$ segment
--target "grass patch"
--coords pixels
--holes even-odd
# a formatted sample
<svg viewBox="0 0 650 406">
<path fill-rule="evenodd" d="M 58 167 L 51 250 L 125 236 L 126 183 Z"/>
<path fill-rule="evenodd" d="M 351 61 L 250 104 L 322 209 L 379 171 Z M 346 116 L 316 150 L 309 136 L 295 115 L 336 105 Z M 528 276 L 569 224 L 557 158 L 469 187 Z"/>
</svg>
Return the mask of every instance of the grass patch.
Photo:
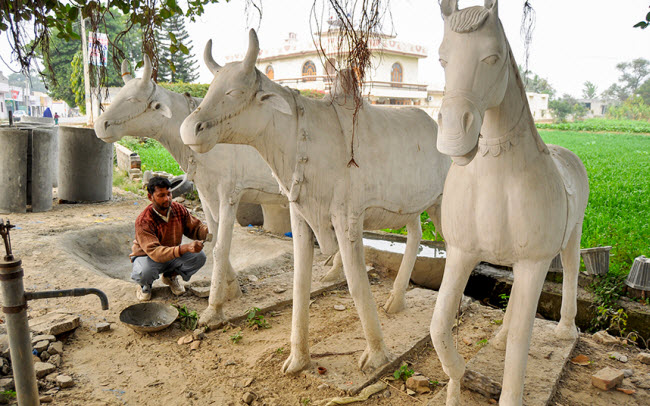
<svg viewBox="0 0 650 406">
<path fill-rule="evenodd" d="M 163 171 L 176 176 L 184 173 L 177 162 L 171 155 L 157 140 L 150 138 L 127 137 L 121 139 L 118 143 L 133 151 L 138 153 L 141 159 L 141 168 L 143 172 L 147 170 L 156 171 Z"/>
<path fill-rule="evenodd" d="M 646 121 L 628 120 L 618 120 L 598 118 L 593 118 L 582 121 L 559 123 L 537 123 L 536 125 L 538 129 L 551 129 L 568 131 L 610 132 L 635 133 L 650 133 L 650 122 Z"/>
<path fill-rule="evenodd" d="M 113 168 L 113 186 L 117 187 L 123 190 L 131 192 L 137 194 L 141 196 L 146 196 L 146 190 L 142 189 L 142 185 L 141 181 L 132 181 L 128 176 L 127 172 L 120 169 L 115 166 Z"/>
</svg>

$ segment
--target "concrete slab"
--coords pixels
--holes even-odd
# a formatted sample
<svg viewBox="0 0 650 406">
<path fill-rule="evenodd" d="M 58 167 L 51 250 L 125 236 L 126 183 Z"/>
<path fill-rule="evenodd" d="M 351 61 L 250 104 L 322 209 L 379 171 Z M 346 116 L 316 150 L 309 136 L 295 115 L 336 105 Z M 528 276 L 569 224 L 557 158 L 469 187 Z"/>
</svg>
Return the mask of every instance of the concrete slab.
<svg viewBox="0 0 650 406">
<path fill-rule="evenodd" d="M 76 329 L 80 324 L 80 316 L 78 315 L 62 312 L 50 312 L 48 314 L 29 320 L 29 326 L 34 335 L 56 335 Z"/>
<path fill-rule="evenodd" d="M 557 323 L 552 321 L 535 319 L 526 372 L 523 405 L 534 406 L 548 405 L 555 392 L 565 365 L 578 340 L 557 340 L 553 334 L 553 330 Z M 503 377 L 505 351 L 498 350 L 488 343 L 485 347 L 481 349 L 473 359 L 468 362 L 467 369 L 478 373 L 501 385 Z M 463 387 L 461 391 L 461 404 L 466 406 L 485 405 L 487 400 L 484 396 Z M 445 387 L 427 405 L 432 406 L 440 406 L 445 405 L 446 393 Z"/>
<path fill-rule="evenodd" d="M 361 323 L 357 323 L 355 329 L 330 336 L 317 344 L 311 347 L 311 356 L 315 365 L 327 368 L 327 373 L 323 375 L 318 375 L 313 368 L 304 374 L 311 374 L 317 377 L 330 386 L 339 388 L 351 394 L 355 394 L 385 374 L 392 373 L 407 356 L 417 350 L 430 341 L 429 328 L 437 294 L 437 292 L 420 288 L 416 288 L 407 292 L 407 301 L 408 307 L 405 311 L 398 314 L 387 314 L 382 308 L 378 311 L 387 347 L 395 357 L 393 361 L 371 373 L 365 374 L 359 370 L 358 361 L 366 345 Z"/>
</svg>

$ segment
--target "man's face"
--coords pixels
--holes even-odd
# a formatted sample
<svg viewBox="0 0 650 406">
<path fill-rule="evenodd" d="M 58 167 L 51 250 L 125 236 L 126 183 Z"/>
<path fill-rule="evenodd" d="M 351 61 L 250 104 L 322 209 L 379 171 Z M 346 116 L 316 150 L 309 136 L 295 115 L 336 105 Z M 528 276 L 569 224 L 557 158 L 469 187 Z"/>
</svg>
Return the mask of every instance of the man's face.
<svg viewBox="0 0 650 406">
<path fill-rule="evenodd" d="M 153 204 L 155 209 L 163 214 L 167 212 L 171 204 L 172 198 L 172 194 L 170 190 L 166 188 L 155 187 L 154 194 L 148 194 L 149 199 Z"/>
</svg>

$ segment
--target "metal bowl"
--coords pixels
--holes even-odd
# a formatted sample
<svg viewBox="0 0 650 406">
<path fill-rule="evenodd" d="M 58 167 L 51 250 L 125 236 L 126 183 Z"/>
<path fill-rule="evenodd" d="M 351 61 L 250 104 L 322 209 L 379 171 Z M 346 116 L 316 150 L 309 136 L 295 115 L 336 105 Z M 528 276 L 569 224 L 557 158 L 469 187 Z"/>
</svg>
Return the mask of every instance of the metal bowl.
<svg viewBox="0 0 650 406">
<path fill-rule="evenodd" d="M 158 302 L 147 302 L 132 305 L 124 309 L 120 314 L 120 321 L 132 329 L 139 332 L 154 332 L 162 330 L 170 326 L 175 321 L 178 316 L 178 309 L 170 305 Z"/>
</svg>

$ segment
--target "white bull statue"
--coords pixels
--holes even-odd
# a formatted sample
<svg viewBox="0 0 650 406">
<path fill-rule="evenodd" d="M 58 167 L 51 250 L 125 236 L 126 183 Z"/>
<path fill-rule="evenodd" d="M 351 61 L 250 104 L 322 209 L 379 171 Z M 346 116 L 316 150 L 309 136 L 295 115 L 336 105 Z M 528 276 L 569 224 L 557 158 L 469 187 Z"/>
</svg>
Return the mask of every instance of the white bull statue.
<svg viewBox="0 0 650 406">
<path fill-rule="evenodd" d="M 438 139 L 438 150 L 454 158 L 445 185 L 442 207 L 442 218 L 447 248 L 446 266 L 431 324 L 432 340 L 444 370 L 451 377 L 447 389 L 447 405 L 461 405 L 460 382 L 465 370 L 463 359 L 454 347 L 451 333 L 459 301 L 472 270 L 480 260 L 513 267 L 514 281 L 502 328 L 490 344 L 505 351 L 505 366 L 500 405 L 522 405 L 525 374 L 532 329 L 540 293 L 552 259 L 560 252 L 564 271 L 561 319 L 555 330 L 557 338 L 574 338 L 578 335 L 575 323 L 580 240 L 589 191 L 586 171 L 580 159 L 570 151 L 562 147 L 544 144 L 536 129 L 516 63 L 499 19 L 497 0 L 486 0 L 484 5 L 459 10 L 456 0 L 443 0 L 441 5 L 445 29 L 440 51 L 440 61 L 445 70 L 445 92 L 439 118 L 441 133 Z"/>
<path fill-rule="evenodd" d="M 206 51 L 206 63 L 215 76 L 203 102 L 182 124 L 181 133 L 184 142 L 197 152 L 207 152 L 218 143 L 247 144 L 256 148 L 271 168 L 283 191 L 289 197 L 294 248 L 294 276 L 291 352 L 282 369 L 287 373 L 297 373 L 311 365 L 308 343 L 308 324 L 314 233 L 323 252 L 330 255 L 339 248 L 347 281 L 368 343 L 359 363 L 361 369 L 371 370 L 387 363 L 391 358 L 385 344 L 364 263 L 363 229 L 397 228 L 406 224 L 408 232 L 406 251 L 385 310 L 395 313 L 405 307 L 405 293 L 421 237 L 420 213 L 425 210 L 435 213 L 451 159 L 436 151 L 437 124 L 423 111 L 416 108 L 393 109 L 376 107 L 363 103 L 353 137 L 351 125 L 353 108 L 336 100 L 315 100 L 302 97 L 298 92 L 276 84 L 255 68 L 259 45 L 255 30 L 250 30 L 248 53 L 243 61 L 219 66 Z M 358 166 L 349 165 L 354 141 L 354 159 Z"/>
<path fill-rule="evenodd" d="M 216 326 L 224 320 L 222 306 L 226 301 L 241 296 L 241 291 L 229 259 L 233 228 L 239 202 L 262 204 L 264 216 L 264 228 L 272 232 L 279 233 L 290 231 L 290 224 L 287 199 L 279 193 L 278 186 L 267 165 L 254 148 L 246 146 L 222 145 L 206 154 L 197 154 L 183 144 L 180 135 L 180 124 L 202 100 L 186 94 L 179 94 L 165 89 L 157 85 L 150 79 L 152 70 L 149 58 L 145 54 L 143 78 L 139 79 L 132 78 L 125 60 L 122 65 L 122 74 L 125 84 L 107 110 L 96 120 L 95 129 L 97 136 L 105 142 L 116 142 L 124 136 L 147 137 L 158 140 L 171 154 L 187 174 L 192 174 L 199 194 L 210 231 L 218 235 L 213 251 L 213 269 L 208 308 L 201 314 L 200 325 Z"/>
</svg>

